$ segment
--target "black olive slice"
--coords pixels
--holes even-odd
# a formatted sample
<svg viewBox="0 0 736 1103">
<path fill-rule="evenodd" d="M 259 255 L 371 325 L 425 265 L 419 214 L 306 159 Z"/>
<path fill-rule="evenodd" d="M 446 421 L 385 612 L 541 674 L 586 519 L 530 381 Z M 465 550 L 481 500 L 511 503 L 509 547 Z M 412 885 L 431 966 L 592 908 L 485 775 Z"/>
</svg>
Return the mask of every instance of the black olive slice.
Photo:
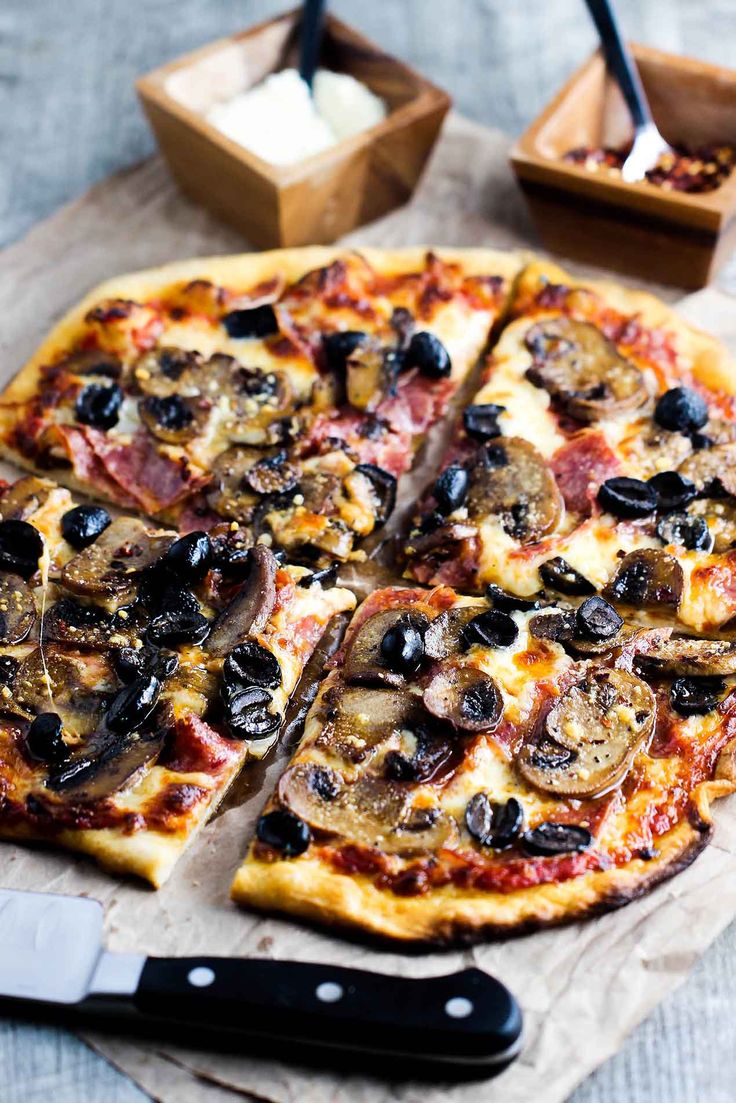
<svg viewBox="0 0 736 1103">
<path fill-rule="evenodd" d="M 540 600 L 536 598 L 527 598 L 507 592 L 494 583 L 489 583 L 486 588 L 485 595 L 492 608 L 508 613 L 516 611 L 529 612 L 540 608 Z"/>
<path fill-rule="evenodd" d="M 466 408 L 463 414 L 463 424 L 465 431 L 472 439 L 485 442 L 502 435 L 502 431 L 498 424 L 498 417 L 505 412 L 506 407 L 492 403 L 472 405 Z"/>
<path fill-rule="evenodd" d="M 397 480 L 391 473 L 373 464 L 358 464 L 344 480 L 344 488 L 350 496 L 362 501 L 368 501 L 374 516 L 376 526 L 383 526 L 393 512 L 396 500 Z"/>
<path fill-rule="evenodd" d="M 120 734 L 128 734 L 140 728 L 153 712 L 158 702 L 162 688 L 160 679 L 151 673 L 141 675 L 118 692 L 111 702 L 105 715 L 105 724 L 110 731 Z"/>
<path fill-rule="evenodd" d="M 189 398 L 176 394 L 164 396 L 149 395 L 139 403 L 139 412 L 141 420 L 151 434 L 157 439 L 170 444 L 183 444 L 201 434 L 210 415 L 211 403 L 198 397 Z"/>
<path fill-rule="evenodd" d="M 164 733 L 147 736 L 136 734 L 119 734 L 103 731 L 94 734 L 88 744 L 68 757 L 64 762 L 49 774 L 45 784 L 67 803 L 86 803 L 104 799 L 127 785 L 145 768 L 154 764 L 162 751 Z"/>
<path fill-rule="evenodd" d="M 13 702 L 31 713 L 54 711 L 60 715 L 65 730 L 77 736 L 87 736 L 100 726 L 106 705 L 117 684 L 117 680 L 106 656 L 94 654 L 67 654 L 51 646 L 44 648 L 44 654 L 37 648 L 24 658 L 17 671 L 13 685 Z"/>
<path fill-rule="evenodd" d="M 424 691 L 423 700 L 425 708 L 438 719 L 449 722 L 456 729 L 469 732 L 492 731 L 497 727 L 503 713 L 503 699 L 497 685 L 492 678 L 477 668 L 466 666 L 458 666 L 451 663 L 444 663 L 434 675 Z"/>
<path fill-rule="evenodd" d="M 49 496 L 56 488 L 53 482 L 33 476 L 23 476 L 0 492 L 0 520 L 26 520 L 48 500 Z"/>
<path fill-rule="evenodd" d="M 670 702 L 674 711 L 683 716 L 702 715 L 711 712 L 718 706 L 726 688 L 726 683 L 719 677 L 681 677 L 674 680 L 670 689 Z"/>
<path fill-rule="evenodd" d="M 705 517 L 692 514 L 688 512 L 672 512 L 661 517 L 658 522 L 656 528 L 657 535 L 665 545 L 671 544 L 685 547 L 688 550 L 712 551 L 714 547 L 714 536 L 709 527 Z M 736 539 L 736 528 L 734 534 Z"/>
<path fill-rule="evenodd" d="M 602 508 L 616 517 L 633 519 L 648 516 L 657 508 L 658 500 L 654 486 L 641 480 L 623 476 L 611 478 L 603 482 L 599 488 L 597 497 Z"/>
<path fill-rule="evenodd" d="M 679 604 L 684 584 L 682 568 L 675 558 L 664 551 L 646 548 L 632 551 L 622 559 L 615 576 L 605 587 L 604 593 L 607 598 L 633 606 L 670 606 L 676 608 Z"/>
<path fill-rule="evenodd" d="M 282 718 L 280 714 L 272 712 L 269 707 L 273 701 L 272 695 L 261 686 L 231 687 L 225 682 L 227 696 L 225 714 L 225 721 L 229 734 L 234 738 L 248 741 L 269 735 L 276 731 L 281 724 Z"/>
<path fill-rule="evenodd" d="M 193 531 L 173 542 L 160 559 L 158 566 L 180 581 L 191 584 L 202 580 L 207 573 L 212 557 L 212 549 L 209 536 L 204 531 Z"/>
<path fill-rule="evenodd" d="M 313 828 L 343 837 L 362 845 L 378 846 L 386 853 L 412 853 L 435 849 L 445 845 L 457 835 L 455 820 L 437 808 L 414 808 L 411 799 L 412 790 L 403 783 L 368 775 L 359 775 L 354 782 L 348 783 L 334 771 L 329 787 L 325 787 L 324 768 L 311 764 L 296 764 L 286 771 L 279 784 L 278 793 L 281 803 Z"/>
<path fill-rule="evenodd" d="M 576 625 L 576 632 L 583 640 L 602 641 L 609 641 L 618 634 L 623 624 L 623 619 L 611 604 L 597 594 L 585 600 L 577 609 L 575 617 Z"/>
<path fill-rule="evenodd" d="M 336 584 L 338 573 L 338 563 L 333 563 L 328 567 L 314 571 L 301 577 L 298 582 L 299 587 L 308 588 L 314 584 L 318 584 L 324 588 L 330 587 Z"/>
<path fill-rule="evenodd" d="M 658 676 L 684 675 L 689 676 L 720 676 L 736 674 L 736 641 L 728 640 L 712 640 L 684 637 L 669 636 L 668 638 L 658 638 L 649 643 L 645 652 L 637 657 L 638 664 L 651 675 Z"/>
<path fill-rule="evenodd" d="M 343 669 L 343 676 L 348 683 L 370 685 L 402 685 L 406 674 L 411 674 L 419 667 L 424 655 L 423 639 L 428 623 L 427 616 L 409 606 L 398 606 L 379 611 L 366 620 L 348 642 Z"/>
<path fill-rule="evenodd" d="M 665 392 L 657 401 L 654 412 L 654 419 L 659 425 L 668 430 L 682 432 L 688 432 L 701 429 L 709 419 L 709 412 L 707 404 L 701 395 L 696 391 L 687 387 L 676 387 Z"/>
<path fill-rule="evenodd" d="M 494 515 L 499 517 L 505 531 L 513 538 L 523 543 L 535 542 L 558 525 L 563 509 L 562 498 L 548 464 L 530 443 L 517 437 L 499 439 L 479 450 L 477 461 L 469 472 L 470 480 L 467 497 L 468 516 L 471 521 L 483 521 Z"/>
<path fill-rule="evenodd" d="M 90 382 L 78 395 L 75 405 L 75 416 L 78 421 L 93 428 L 105 431 L 111 429 L 117 424 L 123 399 L 123 391 L 117 383 L 105 385 Z"/>
<path fill-rule="evenodd" d="M 181 610 L 166 610 L 152 617 L 146 630 L 146 639 L 156 646 L 172 648 L 182 645 L 201 645 L 210 631 L 210 623 L 200 611 Z"/>
<path fill-rule="evenodd" d="M 135 610 L 123 610 L 114 615 L 97 606 L 83 604 L 70 598 L 62 597 L 47 609 L 43 622 L 43 643 L 54 642 L 81 649 L 104 650 L 112 644 L 130 643 L 137 635 L 140 629 L 140 619 Z"/>
<path fill-rule="evenodd" d="M 284 857 L 297 857 L 307 850 L 311 842 L 311 832 L 308 825 L 302 820 L 289 811 L 282 809 L 278 809 L 261 815 L 256 826 L 256 835 L 259 841 L 281 852 Z"/>
<path fill-rule="evenodd" d="M 523 837 L 523 846 L 525 851 L 532 856 L 551 857 L 569 853 L 581 852 L 589 849 L 593 841 L 590 831 L 586 828 L 580 826 L 560 823 L 546 822 L 525 833 Z"/>
<path fill-rule="evenodd" d="M 30 522 L 19 520 L 0 520 L 0 570 L 10 572 L 27 580 L 38 570 L 39 560 L 43 554 L 44 542 L 41 534 Z"/>
<path fill-rule="evenodd" d="M 469 487 L 469 478 L 467 470 L 461 464 L 451 464 L 440 475 L 434 485 L 432 493 L 440 513 L 445 514 L 450 514 L 463 505 Z"/>
<path fill-rule="evenodd" d="M 684 476 L 678 471 L 663 471 L 649 478 L 648 485 L 655 490 L 657 501 L 657 511 L 667 513 L 676 510 L 681 510 L 691 502 L 697 495 L 697 489 L 692 481 Z"/>
<path fill-rule="evenodd" d="M 237 339 L 246 338 L 263 338 L 277 333 L 279 329 L 278 322 L 274 308 L 271 304 L 262 304 L 251 308 L 233 310 L 225 314 L 221 320 L 229 337 Z"/>
<path fill-rule="evenodd" d="M 714 499 L 708 498 L 693 502 L 688 511 L 689 515 L 695 515 L 698 520 L 705 523 L 707 532 L 710 536 L 712 544 L 708 546 L 705 533 L 700 529 L 695 530 L 701 533 L 702 548 L 698 550 L 713 551 L 718 555 L 736 548 L 736 502 L 732 499 Z"/>
<path fill-rule="evenodd" d="M 466 626 L 480 614 L 487 611 L 486 605 L 472 604 L 464 606 L 457 606 L 441 613 L 432 620 L 424 635 L 424 646 L 426 655 L 431 659 L 442 660 L 462 651 L 464 647 L 463 633 Z"/>
<path fill-rule="evenodd" d="M 69 748 L 63 738 L 63 728 L 60 716 L 54 712 L 45 712 L 36 716 L 31 723 L 25 737 L 25 745 L 30 757 L 34 760 L 48 764 L 57 764 L 63 761 L 69 755 Z"/>
<path fill-rule="evenodd" d="M 543 728 L 532 741 L 525 744 L 517 760 L 517 769 L 525 781 L 537 789 L 557 796 L 583 798 L 598 796 L 619 784 L 629 771 L 635 755 L 652 731 L 656 713 L 656 702 L 651 689 L 640 679 L 625 671 L 601 668 L 587 673 L 579 682 L 568 689 L 547 715 Z"/>
<path fill-rule="evenodd" d="M 448 378 L 452 372 L 452 364 L 448 351 L 438 337 L 427 331 L 420 331 L 413 334 L 404 355 L 403 370 L 418 368 L 420 372 L 428 378 L 433 379 Z"/>
<path fill-rule="evenodd" d="M 282 680 L 281 668 L 275 656 L 256 640 L 247 640 L 233 649 L 226 657 L 223 666 L 223 678 L 226 684 L 241 687 L 253 685 L 269 688 L 275 688 L 281 684 Z"/>
<path fill-rule="evenodd" d="M 28 637 L 36 621 L 36 607 L 33 595 L 28 585 L 19 575 L 7 574 L 0 574 L 0 645 L 10 645 L 20 643 Z"/>
<path fill-rule="evenodd" d="M 111 523 L 112 519 L 107 510 L 100 506 L 88 505 L 79 505 L 66 512 L 63 516 L 61 523 L 62 535 L 67 542 L 77 550 L 82 550 L 94 542 Z"/>
<path fill-rule="evenodd" d="M 141 520 L 120 517 L 116 519 L 102 533 L 95 542 L 68 561 L 62 572 L 62 583 L 66 589 L 83 595 L 102 594 L 128 589 L 131 585 L 135 585 L 142 573 L 157 562 L 174 540 L 174 536 L 167 534 L 151 534 L 149 528 Z"/>
<path fill-rule="evenodd" d="M 546 561 L 540 565 L 540 575 L 545 585 L 561 593 L 573 596 L 583 596 L 595 593 L 596 587 L 567 562 L 564 558 L 557 556 Z"/>
<path fill-rule="evenodd" d="M 615 346 L 594 325 L 564 317 L 543 320 L 531 328 L 526 337 L 526 344 L 532 354 L 532 364 L 526 375 L 536 386 L 543 387 L 564 410 L 573 417 L 587 423 L 640 407 L 648 397 L 643 374 L 635 365 L 621 356 Z"/>
<path fill-rule="evenodd" d="M 18 659 L 12 656 L 6 655 L 0 655 L 0 686 L 6 686 L 12 689 L 20 663 Z M 2 698 L 0 698 L 0 708 L 2 705 Z"/>
<path fill-rule="evenodd" d="M 292 490 L 296 487 L 299 473 L 297 468 L 287 461 L 286 451 L 281 451 L 276 454 L 259 459 L 247 469 L 243 477 L 245 484 L 258 495 L 281 494 Z"/>
<path fill-rule="evenodd" d="M 426 716 L 422 712 L 420 699 L 405 689 L 377 688 L 359 685 L 342 687 L 337 691 L 331 691 L 326 697 L 324 704 L 323 730 L 316 744 L 334 755 L 356 764 L 364 762 L 381 746 L 399 738 L 401 732 L 416 732 L 426 725 Z"/>
<path fill-rule="evenodd" d="M 162 682 L 176 673 L 179 667 L 179 657 L 175 653 L 163 651 L 156 647 L 144 646 L 140 648 L 128 647 L 116 648 L 111 654 L 112 663 L 118 676 L 123 683 L 127 685 L 140 675 L 152 673 Z"/>
<path fill-rule="evenodd" d="M 230 603 L 216 618 L 207 641 L 207 650 L 214 656 L 224 656 L 249 637 L 263 631 L 272 613 L 276 599 L 276 589 L 275 578 L 278 565 L 273 553 L 260 543 L 251 549 L 249 574 Z"/>
<path fill-rule="evenodd" d="M 518 628 L 514 620 L 509 614 L 493 609 L 489 609 L 479 614 L 469 621 L 463 629 L 461 635 L 461 645 L 467 649 L 476 644 L 486 648 L 503 648 L 511 646 L 518 637 Z"/>
<path fill-rule="evenodd" d="M 492 801 L 486 792 L 478 792 L 469 800 L 465 814 L 465 823 L 469 834 L 482 845 L 496 849 L 506 849 L 515 842 L 523 830 L 524 820 L 524 812 L 521 803 L 513 796 L 503 803 Z"/>
<path fill-rule="evenodd" d="M 724 494 L 736 496 L 736 441 L 695 452 L 682 463 L 679 468 L 680 474 L 691 481 L 695 486 L 699 495 L 718 497 Z"/>
<path fill-rule="evenodd" d="M 322 344 L 326 364 L 329 370 L 339 375 L 345 372 L 347 359 L 360 347 L 369 343 L 369 337 L 365 332 L 348 330 L 324 334 L 322 338 Z"/>
</svg>

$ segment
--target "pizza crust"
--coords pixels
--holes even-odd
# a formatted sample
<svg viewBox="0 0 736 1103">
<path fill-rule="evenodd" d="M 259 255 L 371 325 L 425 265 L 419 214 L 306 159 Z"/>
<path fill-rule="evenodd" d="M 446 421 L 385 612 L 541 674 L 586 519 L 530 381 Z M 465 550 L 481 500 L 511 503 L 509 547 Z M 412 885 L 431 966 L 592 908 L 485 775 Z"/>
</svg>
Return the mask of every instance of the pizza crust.
<svg viewBox="0 0 736 1103">
<path fill-rule="evenodd" d="M 415 897 L 405 897 L 377 888 L 366 876 L 341 874 L 315 856 L 266 862 L 249 857 L 238 871 L 230 892 L 235 902 L 269 912 L 288 912 L 311 921 L 359 930 L 401 942 L 442 946 L 517 935 L 590 917 L 624 906 L 688 866 L 706 846 L 713 833 L 709 802 L 736 790 L 734 780 L 724 778 L 700 784 L 693 793 L 693 815 L 657 839 L 658 856 L 649 861 L 637 859 L 611 870 L 590 872 L 564 882 L 544 884 L 509 893 L 492 893 L 446 886 Z"/>
</svg>

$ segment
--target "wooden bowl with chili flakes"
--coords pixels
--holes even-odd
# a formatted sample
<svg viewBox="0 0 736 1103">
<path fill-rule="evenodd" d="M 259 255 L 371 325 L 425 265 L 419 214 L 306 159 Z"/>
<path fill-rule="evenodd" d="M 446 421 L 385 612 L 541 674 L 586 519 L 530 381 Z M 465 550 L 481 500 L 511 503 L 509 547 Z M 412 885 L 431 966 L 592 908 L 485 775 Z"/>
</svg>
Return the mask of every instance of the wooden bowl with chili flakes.
<svg viewBox="0 0 736 1103">
<path fill-rule="evenodd" d="M 687 288 L 700 288 L 709 282 L 736 245 L 736 72 L 632 43 L 631 47 L 659 130 L 681 154 L 658 165 L 645 182 L 625 183 L 617 170 L 632 138 L 631 121 L 617 87 L 607 75 L 603 56 L 598 50 L 573 76 L 515 144 L 511 153 L 511 162 L 545 247 L 550 251 L 636 277 Z"/>
</svg>

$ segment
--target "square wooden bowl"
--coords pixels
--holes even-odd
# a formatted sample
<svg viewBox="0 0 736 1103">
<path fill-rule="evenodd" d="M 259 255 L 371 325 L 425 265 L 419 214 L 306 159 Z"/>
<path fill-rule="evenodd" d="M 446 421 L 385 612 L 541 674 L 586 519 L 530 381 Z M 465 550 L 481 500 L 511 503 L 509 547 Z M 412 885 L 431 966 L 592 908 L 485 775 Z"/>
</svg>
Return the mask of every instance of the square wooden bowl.
<svg viewBox="0 0 736 1103">
<path fill-rule="evenodd" d="M 422 172 L 451 101 L 446 93 L 332 15 L 326 16 L 321 65 L 356 76 L 386 102 L 389 114 L 380 123 L 296 164 L 282 167 L 270 164 L 225 136 L 206 121 L 205 113 L 214 104 L 255 85 L 271 73 L 297 63 L 298 10 L 206 46 L 161 67 L 137 81 L 137 92 L 171 171 L 184 192 L 242 231 L 255 246 L 266 247 L 327 243 L 404 203 L 410 196 Z"/>
<path fill-rule="evenodd" d="M 545 247 L 553 252 L 649 280 L 695 289 L 706 284 L 736 245 L 736 173 L 712 193 L 690 194 L 668 191 L 647 182 L 631 184 L 603 172 L 595 173 L 562 160 L 564 154 L 574 147 L 619 146 L 632 139 L 631 122 L 620 94 L 609 78 L 600 52 L 596 52 L 573 76 L 515 144 L 510 158 Z M 667 141 L 697 147 L 712 143 L 736 145 L 736 72 L 632 43 L 632 50 L 658 127 Z"/>
</svg>

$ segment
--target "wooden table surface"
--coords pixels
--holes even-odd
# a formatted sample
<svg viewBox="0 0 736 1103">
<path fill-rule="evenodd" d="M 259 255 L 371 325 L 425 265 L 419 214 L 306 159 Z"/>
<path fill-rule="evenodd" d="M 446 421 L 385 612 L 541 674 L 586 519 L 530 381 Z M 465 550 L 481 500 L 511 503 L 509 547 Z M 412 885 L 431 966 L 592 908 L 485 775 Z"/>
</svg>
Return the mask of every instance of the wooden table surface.
<svg viewBox="0 0 736 1103">
<path fill-rule="evenodd" d="M 3 0 L 0 13 L 0 246 L 18 239 L 38 220 L 106 175 L 147 155 L 154 147 L 131 90 L 136 75 L 212 38 L 239 29 L 288 8 L 287 0 L 79 0 Z M 517 134 L 592 47 L 595 39 L 581 0 L 333 0 L 332 9 L 449 90 L 459 109 L 472 118 Z M 731 1103 L 736 1095 L 736 1047 L 733 1042 L 736 1007 L 736 924 L 717 939 L 684 986 L 632 1035 L 619 1054 L 576 1091 L 573 1103 L 689 1103 Z M 0 1102 L 13 1103 L 145 1103 L 146 1095 L 65 1031 L 0 1021 Z M 736 63 L 736 0 L 619 0 L 621 15 L 630 38 L 731 66 Z M 478 1099 L 491 1099 L 490 1089 L 479 1086 Z"/>
</svg>

